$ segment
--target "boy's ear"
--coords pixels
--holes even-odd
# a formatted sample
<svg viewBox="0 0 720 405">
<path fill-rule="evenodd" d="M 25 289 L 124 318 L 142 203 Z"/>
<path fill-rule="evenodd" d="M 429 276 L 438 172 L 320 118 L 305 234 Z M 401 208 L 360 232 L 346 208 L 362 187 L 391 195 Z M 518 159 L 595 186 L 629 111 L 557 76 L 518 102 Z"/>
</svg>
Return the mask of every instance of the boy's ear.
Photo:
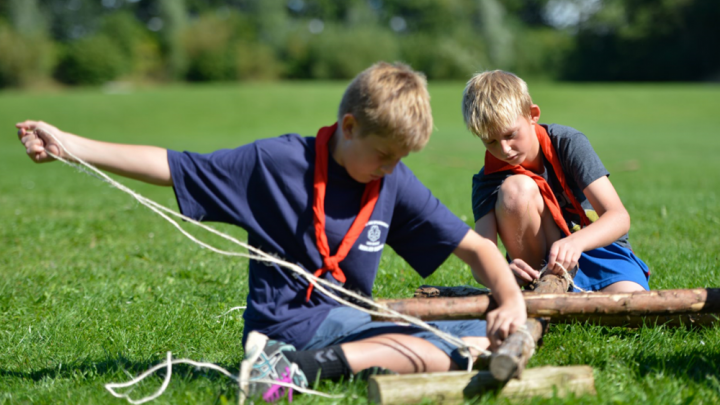
<svg viewBox="0 0 720 405">
<path fill-rule="evenodd" d="M 541 113 L 540 107 L 536 104 L 532 104 L 530 108 L 530 114 L 532 122 L 537 123 L 539 120 Z"/>
<path fill-rule="evenodd" d="M 343 116 L 340 124 L 344 138 L 348 140 L 352 139 L 356 134 L 359 130 L 359 126 L 357 121 L 354 116 L 350 113 L 343 114 Z"/>
</svg>

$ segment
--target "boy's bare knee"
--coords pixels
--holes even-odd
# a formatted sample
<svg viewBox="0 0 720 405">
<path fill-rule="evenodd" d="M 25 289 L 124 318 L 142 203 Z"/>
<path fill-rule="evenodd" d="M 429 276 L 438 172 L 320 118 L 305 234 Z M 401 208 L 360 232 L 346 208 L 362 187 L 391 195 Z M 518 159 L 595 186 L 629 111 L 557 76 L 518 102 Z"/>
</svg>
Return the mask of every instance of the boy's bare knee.
<svg viewBox="0 0 720 405">
<path fill-rule="evenodd" d="M 507 178 L 500 187 L 498 194 L 498 200 L 496 206 L 496 211 L 498 210 L 514 214 L 518 214 L 525 213 L 529 207 L 534 207 L 538 202 L 542 205 L 542 199 L 537 185 L 533 179 L 525 175 L 514 175 Z"/>
</svg>

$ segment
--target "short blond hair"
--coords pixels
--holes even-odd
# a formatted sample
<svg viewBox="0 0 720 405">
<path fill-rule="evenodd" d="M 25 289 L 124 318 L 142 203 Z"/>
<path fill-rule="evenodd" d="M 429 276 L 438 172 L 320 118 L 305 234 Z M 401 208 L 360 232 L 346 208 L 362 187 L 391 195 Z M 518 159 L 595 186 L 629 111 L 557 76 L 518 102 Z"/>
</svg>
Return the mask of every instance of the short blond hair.
<svg viewBox="0 0 720 405">
<path fill-rule="evenodd" d="M 358 122 L 363 135 L 372 134 L 389 138 L 414 151 L 420 151 L 429 140 L 433 126 L 432 116 L 426 78 L 423 74 L 415 71 L 405 64 L 378 62 L 357 75 L 347 88 L 339 106 L 338 119 L 340 123 L 343 116 L 348 113 L 352 114 Z"/>
<path fill-rule="evenodd" d="M 514 125 L 519 116 L 523 116 L 527 118 L 531 117 L 532 100 L 526 82 L 512 73 L 498 70 L 479 73 L 469 80 L 464 90 L 462 107 L 464 119 L 468 129 L 474 134 L 485 141 L 491 135 L 496 135 L 501 133 Z"/>
</svg>

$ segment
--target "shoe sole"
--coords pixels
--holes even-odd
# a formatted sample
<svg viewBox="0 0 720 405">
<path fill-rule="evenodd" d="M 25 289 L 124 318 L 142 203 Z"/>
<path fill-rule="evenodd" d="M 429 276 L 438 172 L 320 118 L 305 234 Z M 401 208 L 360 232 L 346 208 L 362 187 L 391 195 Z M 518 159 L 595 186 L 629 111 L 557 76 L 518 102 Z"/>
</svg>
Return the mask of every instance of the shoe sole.
<svg viewBox="0 0 720 405">
<path fill-rule="evenodd" d="M 249 394 L 250 382 L 250 375 L 254 364 L 262 353 L 269 339 L 268 337 L 258 332 L 253 331 L 249 333 L 245 348 L 246 349 L 245 358 L 241 363 L 240 367 L 239 380 L 240 389 L 239 392 L 239 405 L 243 405 Z"/>
</svg>

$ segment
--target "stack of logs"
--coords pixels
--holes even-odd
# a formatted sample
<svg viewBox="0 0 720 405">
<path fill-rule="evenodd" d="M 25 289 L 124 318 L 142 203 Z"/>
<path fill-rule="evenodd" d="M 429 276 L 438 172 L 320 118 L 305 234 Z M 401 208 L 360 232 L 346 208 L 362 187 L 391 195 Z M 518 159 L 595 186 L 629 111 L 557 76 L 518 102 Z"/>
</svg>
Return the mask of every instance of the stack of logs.
<svg viewBox="0 0 720 405">
<path fill-rule="evenodd" d="M 370 400 L 383 405 L 420 403 L 425 397 L 446 404 L 462 402 L 466 397 L 472 397 L 491 390 L 503 397 L 521 398 L 539 395 L 595 394 L 592 369 L 588 366 L 546 367 L 523 370 L 550 322 L 588 322 L 610 326 L 639 326 L 646 324 L 705 326 L 718 323 L 720 318 L 720 289 L 664 290 L 617 294 L 601 293 L 567 293 L 569 287 L 565 279 L 546 273 L 533 291 L 524 293 L 529 318 L 524 332 L 517 332 L 509 336 L 498 350 L 491 356 L 487 371 L 473 372 L 459 372 L 371 377 L 368 386 Z M 417 289 L 414 299 L 380 301 L 390 309 L 428 321 L 434 320 L 484 319 L 486 314 L 497 306 L 488 290 L 465 287 L 438 287 L 424 286 Z"/>
</svg>

